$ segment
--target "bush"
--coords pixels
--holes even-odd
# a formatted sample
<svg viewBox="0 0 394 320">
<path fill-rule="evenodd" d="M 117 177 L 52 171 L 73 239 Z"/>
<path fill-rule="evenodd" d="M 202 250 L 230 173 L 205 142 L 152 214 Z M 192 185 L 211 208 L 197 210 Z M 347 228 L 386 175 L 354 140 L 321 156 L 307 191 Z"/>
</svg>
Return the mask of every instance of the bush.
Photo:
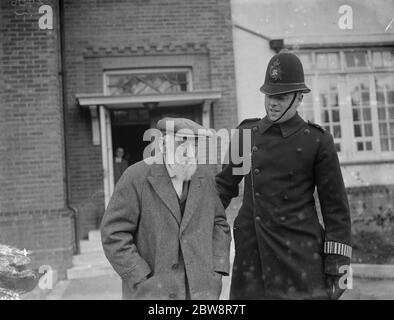
<svg viewBox="0 0 394 320">
<path fill-rule="evenodd" d="M 378 231 L 372 231 L 362 230 L 357 233 L 352 235 L 352 245 L 353 249 L 352 262 L 357 263 L 368 263 L 381 264 L 392 263 L 394 260 L 394 245 L 386 241 L 382 233 Z"/>
</svg>

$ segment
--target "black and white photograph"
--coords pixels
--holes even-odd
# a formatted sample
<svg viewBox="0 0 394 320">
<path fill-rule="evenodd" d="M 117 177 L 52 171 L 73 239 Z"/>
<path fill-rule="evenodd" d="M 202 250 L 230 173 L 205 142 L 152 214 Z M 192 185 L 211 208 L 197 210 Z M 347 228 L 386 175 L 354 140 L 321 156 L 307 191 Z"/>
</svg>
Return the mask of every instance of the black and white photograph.
<svg viewBox="0 0 394 320">
<path fill-rule="evenodd" d="M 0 0 L 0 300 L 134 300 L 145 315 L 173 317 L 220 315 L 244 316 L 251 300 L 394 300 L 394 0 Z"/>
</svg>

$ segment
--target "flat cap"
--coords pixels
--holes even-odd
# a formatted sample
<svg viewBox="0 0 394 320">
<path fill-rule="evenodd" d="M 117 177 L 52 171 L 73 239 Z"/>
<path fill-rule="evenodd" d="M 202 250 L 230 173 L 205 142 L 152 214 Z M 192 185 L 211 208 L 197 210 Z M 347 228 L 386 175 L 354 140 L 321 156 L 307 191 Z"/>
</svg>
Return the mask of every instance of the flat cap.
<svg viewBox="0 0 394 320">
<path fill-rule="evenodd" d="M 173 118 L 167 117 L 158 121 L 157 125 L 157 129 L 161 130 L 164 134 L 173 134 L 184 137 L 212 137 L 213 133 L 208 129 L 197 123 L 189 119 L 183 118 Z"/>
</svg>

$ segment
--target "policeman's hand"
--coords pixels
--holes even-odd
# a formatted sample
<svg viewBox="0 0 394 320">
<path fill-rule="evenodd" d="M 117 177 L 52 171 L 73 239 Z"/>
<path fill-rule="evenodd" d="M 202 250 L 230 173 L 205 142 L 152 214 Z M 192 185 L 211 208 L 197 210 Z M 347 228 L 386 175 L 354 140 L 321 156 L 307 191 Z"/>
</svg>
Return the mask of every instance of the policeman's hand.
<svg viewBox="0 0 394 320">
<path fill-rule="evenodd" d="M 341 297 L 345 290 L 346 289 L 341 289 L 339 286 L 339 281 L 341 277 L 339 274 L 339 276 L 337 275 L 326 274 L 326 286 L 328 291 L 328 295 L 331 300 L 337 300 Z"/>
</svg>

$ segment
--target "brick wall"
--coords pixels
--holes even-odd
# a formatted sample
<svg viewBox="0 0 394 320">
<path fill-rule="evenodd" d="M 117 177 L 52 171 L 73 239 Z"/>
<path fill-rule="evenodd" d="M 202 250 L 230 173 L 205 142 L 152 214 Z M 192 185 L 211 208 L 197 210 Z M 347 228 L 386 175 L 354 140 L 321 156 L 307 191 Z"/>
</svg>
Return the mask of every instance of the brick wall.
<svg viewBox="0 0 394 320">
<path fill-rule="evenodd" d="M 65 208 L 64 159 L 62 109 L 59 77 L 59 51 L 56 1 L 43 1 L 53 7 L 55 15 L 55 30 L 40 30 L 38 24 L 39 15 L 38 10 L 39 5 L 35 2 L 27 8 L 16 7 L 14 1 L 1 1 L 0 10 L 0 33 L 1 37 L 0 64 L 1 89 L 0 96 L 0 129 L 0 242 L 33 250 L 33 265 L 46 264 L 67 265 L 71 258 L 71 230 L 69 213 Z M 32 14 L 22 14 L 26 8 Z"/>
<path fill-rule="evenodd" d="M 86 236 L 88 230 L 96 228 L 103 210 L 103 191 L 101 153 L 100 146 L 92 146 L 91 130 L 89 114 L 76 106 L 75 93 L 103 93 L 103 74 L 104 70 L 144 67 L 188 67 L 193 69 L 193 90 L 213 89 L 222 91 L 222 99 L 214 106 L 213 117 L 215 128 L 234 127 L 237 123 L 234 64 L 230 4 L 230 0 L 160 0 L 138 1 L 119 1 L 101 0 L 75 1 L 65 0 L 65 72 L 65 80 L 67 91 L 66 99 L 68 122 L 68 161 L 72 203 L 79 209 L 81 220 L 81 235 Z"/>
<path fill-rule="evenodd" d="M 31 252 L 31 268 L 38 269 L 40 266 L 47 265 L 58 271 L 59 278 L 64 278 L 66 273 L 67 268 L 71 268 L 71 257 L 73 250 L 73 226 L 68 212 L 64 210 L 44 210 L 9 212 L 2 212 L 0 216 L 0 243 L 5 243 L 21 249 L 25 248 Z"/>
</svg>

